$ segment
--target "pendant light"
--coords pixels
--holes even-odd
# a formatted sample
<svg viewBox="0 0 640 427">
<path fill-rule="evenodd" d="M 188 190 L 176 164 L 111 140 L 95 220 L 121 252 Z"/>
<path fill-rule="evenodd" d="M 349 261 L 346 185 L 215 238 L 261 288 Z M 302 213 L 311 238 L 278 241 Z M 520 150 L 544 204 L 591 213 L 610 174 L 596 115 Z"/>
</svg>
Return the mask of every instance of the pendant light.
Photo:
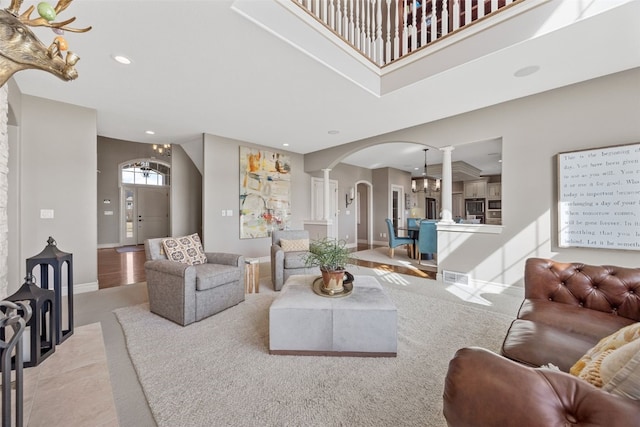
<svg viewBox="0 0 640 427">
<path fill-rule="evenodd" d="M 424 178 L 423 185 L 424 190 L 426 191 L 428 187 L 427 168 L 427 154 L 428 148 L 424 148 L 423 150 L 425 154 L 424 155 L 424 167 L 423 172 L 422 174 Z"/>
</svg>

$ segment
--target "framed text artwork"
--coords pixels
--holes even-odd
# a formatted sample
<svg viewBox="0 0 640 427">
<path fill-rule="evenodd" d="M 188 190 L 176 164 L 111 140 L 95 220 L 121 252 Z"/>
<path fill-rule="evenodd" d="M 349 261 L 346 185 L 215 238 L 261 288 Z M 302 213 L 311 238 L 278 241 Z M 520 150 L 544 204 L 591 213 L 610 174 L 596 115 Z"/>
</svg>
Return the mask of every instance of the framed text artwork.
<svg viewBox="0 0 640 427">
<path fill-rule="evenodd" d="M 558 154 L 558 195 L 559 199 L 558 226 L 560 247 L 577 247 L 611 249 L 640 250 L 640 143 L 592 149 Z"/>
<path fill-rule="evenodd" d="M 288 227 L 291 214 L 290 209 L 290 185 L 291 169 L 289 156 L 256 148 L 240 147 L 240 239 L 269 237 L 274 230 L 284 229 Z"/>
</svg>

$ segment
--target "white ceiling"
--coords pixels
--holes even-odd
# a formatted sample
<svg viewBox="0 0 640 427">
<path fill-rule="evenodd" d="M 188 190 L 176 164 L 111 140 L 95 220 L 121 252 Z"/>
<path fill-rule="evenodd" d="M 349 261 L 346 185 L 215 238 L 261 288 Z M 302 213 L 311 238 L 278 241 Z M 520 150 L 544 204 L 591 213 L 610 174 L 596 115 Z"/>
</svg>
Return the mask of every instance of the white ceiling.
<svg viewBox="0 0 640 427">
<path fill-rule="evenodd" d="M 90 33 L 66 35 L 71 50 L 80 56 L 78 80 L 66 83 L 47 73 L 31 70 L 20 72 L 15 78 L 22 93 L 96 109 L 99 136 L 146 143 L 183 143 L 199 139 L 204 132 L 303 154 L 409 127 L 528 95 L 640 66 L 640 0 L 524 0 L 542 3 L 532 14 L 528 41 L 498 51 L 378 97 L 317 62 L 313 58 L 232 10 L 233 0 L 185 1 L 77 0 L 57 20 L 77 16 L 76 27 L 94 26 Z M 389 166 L 409 171 L 424 164 L 422 146 L 402 144 L 392 148 L 379 146 L 351 155 L 346 162 L 365 167 Z M 495 140 L 482 150 L 468 148 L 478 159 L 468 161 L 484 171 L 495 170 Z M 540 71 L 523 79 L 512 76 L 516 70 L 529 65 L 539 65 Z M 134 63 L 125 67 L 111 59 L 116 54 L 129 56 Z M 49 29 L 34 30 L 46 44 L 54 37 Z M 429 165 L 441 162 L 438 150 L 429 150 Z M 461 156 L 465 150 L 456 148 L 456 156 Z M 144 134 L 146 130 L 155 130 L 155 135 Z"/>
</svg>

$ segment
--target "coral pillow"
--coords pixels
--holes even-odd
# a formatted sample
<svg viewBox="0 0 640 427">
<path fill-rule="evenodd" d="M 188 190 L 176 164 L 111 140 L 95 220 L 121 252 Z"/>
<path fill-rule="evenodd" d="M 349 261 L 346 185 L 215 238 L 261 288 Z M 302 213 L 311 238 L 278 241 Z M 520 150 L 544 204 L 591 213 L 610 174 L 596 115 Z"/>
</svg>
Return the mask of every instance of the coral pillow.
<svg viewBox="0 0 640 427">
<path fill-rule="evenodd" d="M 164 251 L 168 259 L 174 261 L 184 263 L 190 265 L 195 265 L 207 263 L 207 258 L 205 254 L 198 233 L 187 236 L 167 238 L 162 240 Z"/>
<path fill-rule="evenodd" d="M 302 239 L 294 240 L 280 239 L 280 245 L 284 252 L 309 251 L 309 239 Z"/>
<path fill-rule="evenodd" d="M 635 323 L 625 327 L 610 335 L 600 340 L 598 344 L 591 349 L 570 369 L 570 373 L 587 381 L 598 387 L 601 387 L 615 376 L 610 374 L 611 370 L 616 370 L 614 365 L 621 364 L 620 359 L 621 355 L 617 354 L 620 350 L 623 354 L 627 351 L 622 349 L 630 343 L 637 341 L 640 336 L 640 323 Z M 606 382 L 602 376 L 602 368 L 603 364 L 608 367 L 609 378 L 605 374 Z M 610 358 L 614 359 L 608 360 Z"/>
</svg>

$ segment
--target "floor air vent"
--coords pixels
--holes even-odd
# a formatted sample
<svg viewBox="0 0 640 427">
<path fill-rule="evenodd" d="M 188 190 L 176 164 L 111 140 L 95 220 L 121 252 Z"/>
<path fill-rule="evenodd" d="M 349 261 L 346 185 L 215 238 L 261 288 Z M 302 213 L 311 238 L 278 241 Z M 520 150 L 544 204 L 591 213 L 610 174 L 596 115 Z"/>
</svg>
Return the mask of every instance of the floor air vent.
<svg viewBox="0 0 640 427">
<path fill-rule="evenodd" d="M 445 283 L 457 284 L 468 285 L 469 283 L 469 275 L 464 273 L 450 271 L 444 270 L 443 275 L 443 279 Z"/>
</svg>

